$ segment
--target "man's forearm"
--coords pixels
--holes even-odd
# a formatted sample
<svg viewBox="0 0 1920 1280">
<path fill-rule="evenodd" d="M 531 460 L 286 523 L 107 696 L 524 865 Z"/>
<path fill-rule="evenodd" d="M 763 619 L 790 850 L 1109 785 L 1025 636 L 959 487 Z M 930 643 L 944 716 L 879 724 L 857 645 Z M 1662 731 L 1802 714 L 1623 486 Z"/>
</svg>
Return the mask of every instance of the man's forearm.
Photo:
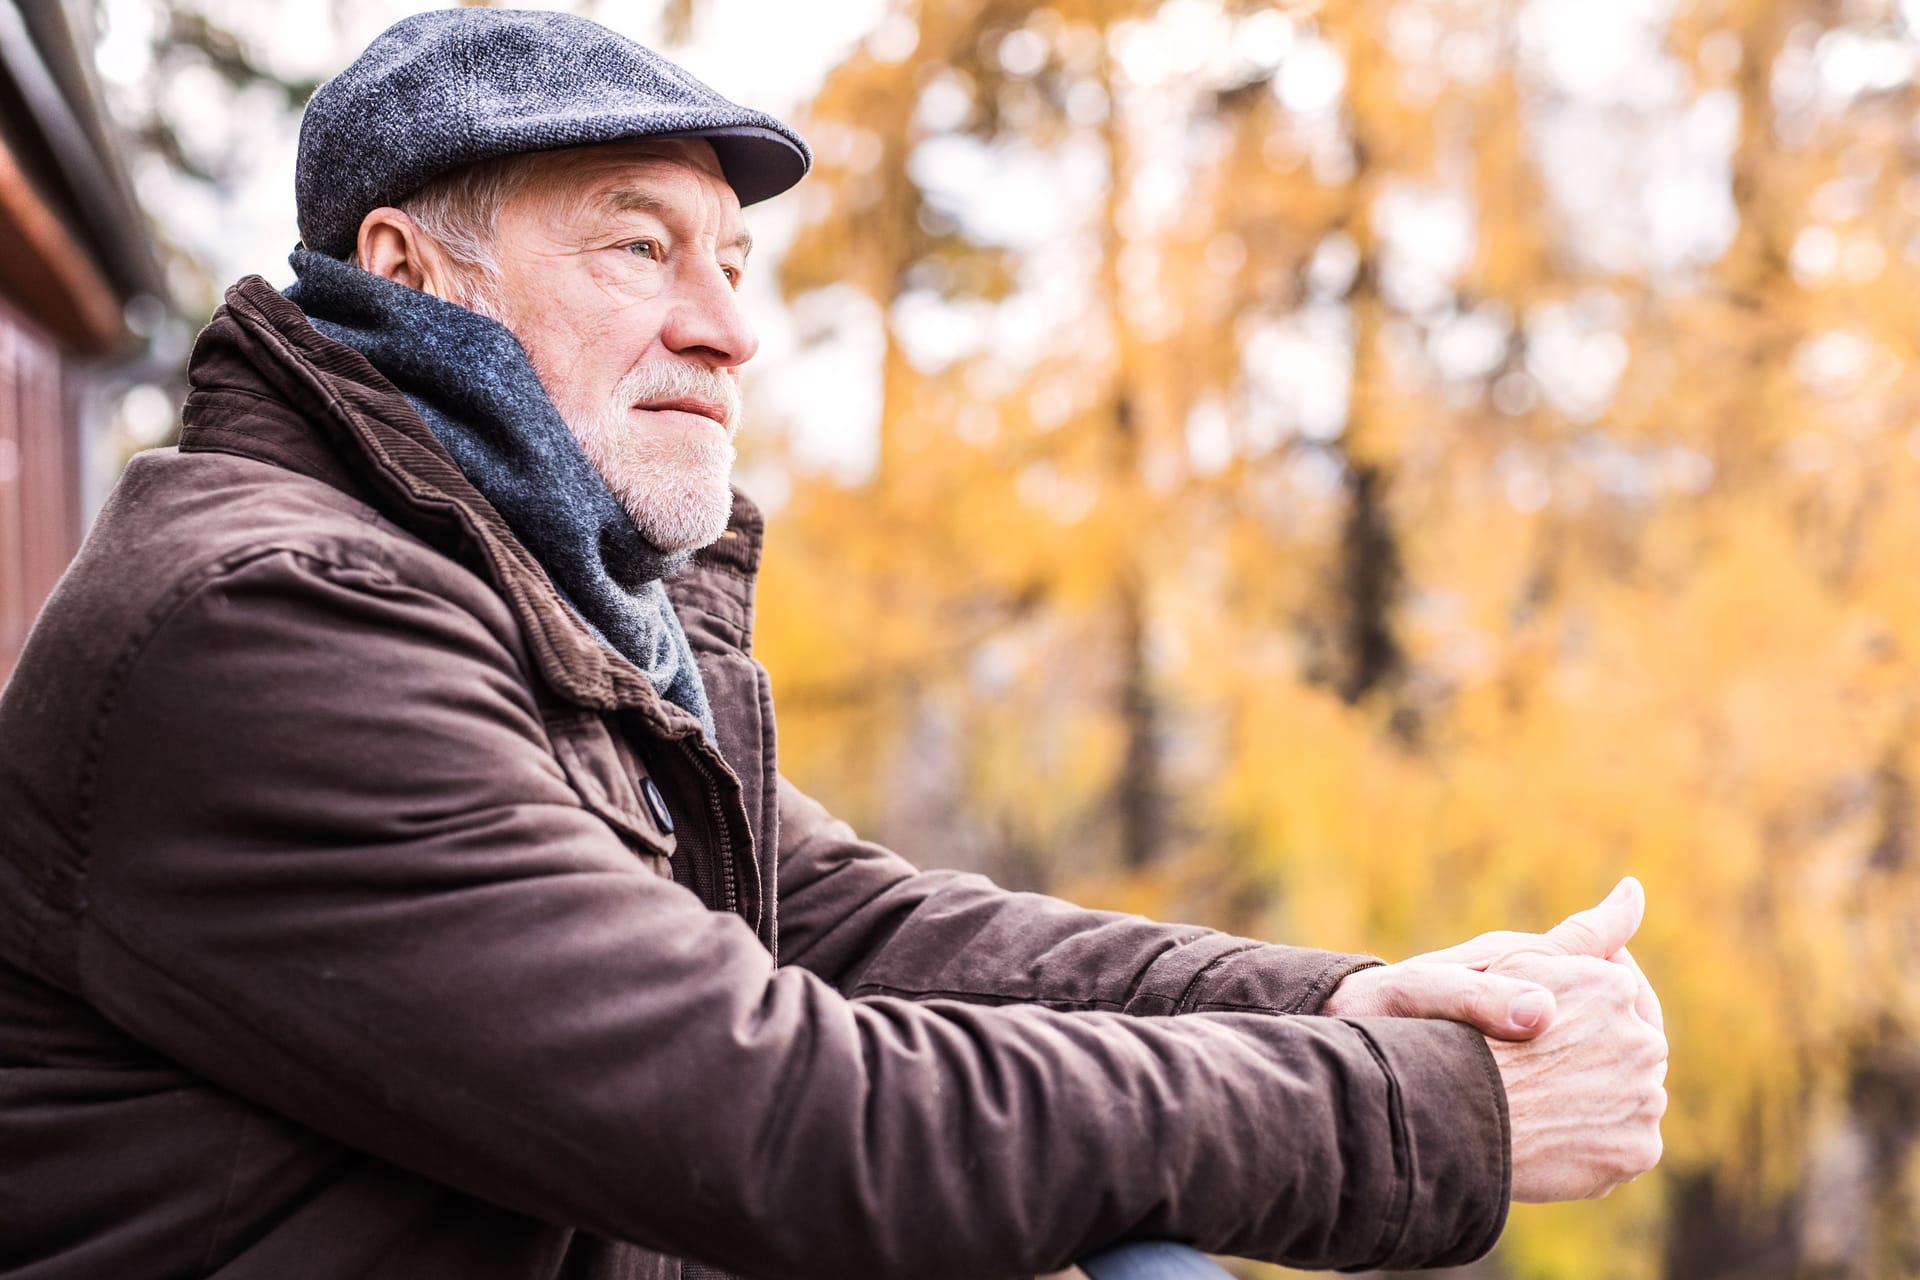
<svg viewBox="0 0 1920 1280">
<path fill-rule="evenodd" d="M 1161 1015 L 1208 1011 L 1315 1014 L 1344 977 L 1378 962 L 1369 957 L 1263 943 L 1193 926 L 1162 924 L 1131 915 L 1089 910 L 1043 895 L 1007 891 L 978 876 L 943 871 L 923 872 L 884 847 L 857 839 L 852 830 L 784 780 L 781 785 L 780 893 L 783 961 L 807 968 L 845 993 L 937 998 Z"/>
</svg>

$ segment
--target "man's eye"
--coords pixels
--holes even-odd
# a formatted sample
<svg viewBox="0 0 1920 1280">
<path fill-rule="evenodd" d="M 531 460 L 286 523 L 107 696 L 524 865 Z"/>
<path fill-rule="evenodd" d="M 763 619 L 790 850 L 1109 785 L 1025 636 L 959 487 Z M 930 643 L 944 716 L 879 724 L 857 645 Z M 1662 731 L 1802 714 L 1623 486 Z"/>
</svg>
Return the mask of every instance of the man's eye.
<svg viewBox="0 0 1920 1280">
<path fill-rule="evenodd" d="M 724 275 L 735 289 L 739 287 L 742 273 L 739 268 L 729 267 L 725 267 L 723 270 Z"/>
<path fill-rule="evenodd" d="M 643 240 L 630 243 L 623 246 L 631 255 L 657 260 L 660 256 L 658 243 L 651 240 Z"/>
</svg>

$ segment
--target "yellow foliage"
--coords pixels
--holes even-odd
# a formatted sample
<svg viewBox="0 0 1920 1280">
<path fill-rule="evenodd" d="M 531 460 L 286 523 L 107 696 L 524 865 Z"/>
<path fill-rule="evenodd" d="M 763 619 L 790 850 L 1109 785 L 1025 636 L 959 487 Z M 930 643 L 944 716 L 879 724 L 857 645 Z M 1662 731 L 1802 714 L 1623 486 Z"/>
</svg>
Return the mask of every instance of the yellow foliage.
<svg viewBox="0 0 1920 1280">
<path fill-rule="evenodd" d="M 1566 101 L 1527 44 L 1541 7 L 1477 0 L 1282 6 L 1108 1 L 960 0 L 918 8 L 920 43 L 905 59 L 853 54 L 813 104 L 815 136 L 871 135 L 874 147 L 823 148 L 820 189 L 784 270 L 790 292 L 849 282 L 885 309 L 910 288 L 996 308 L 1048 307 L 1048 325 L 946 362 L 911 359 L 913 333 L 889 310 L 879 467 L 857 483 L 801 476 L 774 524 L 759 629 L 779 695 L 785 767 L 867 828 L 922 861 L 962 860 L 1092 901 L 1317 945 L 1403 956 L 1491 928 L 1543 928 L 1633 871 L 1653 904 L 1635 951 L 1663 995 L 1674 1052 L 1662 1172 L 1600 1204 L 1516 1210 L 1500 1265 L 1515 1277 L 1653 1276 L 1688 1239 L 1702 1248 L 1818 1194 L 1808 1143 L 1862 1106 L 1859 1081 L 1913 1068 L 1920 985 L 1920 590 L 1920 439 L 1913 302 L 1920 279 L 1920 179 L 1911 175 L 1911 80 L 1832 99 L 1821 39 L 1904 39 L 1890 6 L 1678 1 L 1660 25 L 1596 128 L 1665 132 L 1734 121 L 1712 188 L 1730 204 L 1727 239 L 1674 266 L 1602 234 L 1639 196 L 1575 186 L 1547 148 Z M 982 232 L 913 159 L 936 133 L 1004 158 L 1021 145 L 1096 155 L 1109 180 L 1069 232 L 1032 245 Z M 1465 226 L 1466 251 L 1435 277 L 1408 276 L 1406 209 L 1419 227 Z M 1001 197 L 1050 217 L 1069 194 L 1011 182 Z M 1285 26 L 1278 62 L 1251 61 L 1249 25 Z M 1648 237 L 1712 202 L 1654 205 Z M 925 109 L 934 84 L 964 99 L 943 123 Z M 1898 1258 L 1910 1190 L 1882 1215 Z M 1332 55 L 1332 106 L 1311 112 Z M 1873 1175 L 1910 1188 L 1912 1162 Z M 1182 39 L 1214 54 L 1161 58 Z"/>
</svg>

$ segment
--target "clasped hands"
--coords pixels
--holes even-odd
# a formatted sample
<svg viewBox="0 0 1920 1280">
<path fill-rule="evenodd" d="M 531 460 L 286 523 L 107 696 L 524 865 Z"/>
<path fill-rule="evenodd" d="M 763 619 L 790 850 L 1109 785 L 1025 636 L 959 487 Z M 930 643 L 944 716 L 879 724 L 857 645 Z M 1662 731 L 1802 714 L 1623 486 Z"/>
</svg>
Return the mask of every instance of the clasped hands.
<svg viewBox="0 0 1920 1280">
<path fill-rule="evenodd" d="M 1513 1200 L 1552 1201 L 1599 1197 L 1655 1166 L 1661 1155 L 1660 1121 L 1666 1108 L 1667 1045 L 1659 1000 L 1627 948 L 1644 915 L 1645 898 L 1638 881 L 1628 877 L 1599 905 L 1575 914 L 1544 934 L 1493 932 L 1441 951 L 1352 973 L 1338 986 L 1320 1011 L 1326 1016 L 1398 1016 L 1458 1020 L 1486 1035 L 1507 1091 L 1513 1159 Z"/>
</svg>

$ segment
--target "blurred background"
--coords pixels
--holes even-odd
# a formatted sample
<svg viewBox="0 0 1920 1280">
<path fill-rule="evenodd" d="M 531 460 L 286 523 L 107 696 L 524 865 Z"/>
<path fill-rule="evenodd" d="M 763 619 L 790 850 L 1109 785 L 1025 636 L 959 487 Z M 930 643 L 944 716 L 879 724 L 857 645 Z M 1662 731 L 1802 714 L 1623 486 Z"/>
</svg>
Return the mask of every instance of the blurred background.
<svg viewBox="0 0 1920 1280">
<path fill-rule="evenodd" d="M 1920 0 L 936 0 L 581 0 L 569 7 L 665 50 L 728 95 L 793 119 L 818 152 L 812 178 L 749 216 L 760 244 L 747 286 L 765 341 L 749 377 L 741 480 L 772 514 L 757 636 L 777 689 L 785 771 L 859 826 L 924 864 L 980 868 L 1005 883 L 1282 940 L 1403 956 L 1495 927 L 1542 928 L 1635 872 L 1653 903 L 1636 951 L 1664 997 L 1674 1052 L 1665 1164 L 1601 1204 L 1518 1209 L 1483 1277 L 1920 1277 L 1920 485 Z M 311 89 L 413 5 L 396 0 L 0 0 L 0 665 L 126 455 L 172 435 L 190 338 L 236 277 L 288 283 L 297 113 Z"/>
</svg>

